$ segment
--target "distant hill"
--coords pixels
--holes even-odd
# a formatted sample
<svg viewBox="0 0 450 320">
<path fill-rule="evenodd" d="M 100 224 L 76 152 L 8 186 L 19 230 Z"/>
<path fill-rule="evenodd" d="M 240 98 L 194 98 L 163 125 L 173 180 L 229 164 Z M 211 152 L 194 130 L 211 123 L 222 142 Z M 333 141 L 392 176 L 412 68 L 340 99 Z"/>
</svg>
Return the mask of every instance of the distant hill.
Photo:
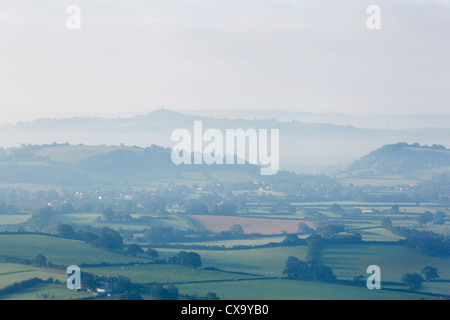
<svg viewBox="0 0 450 320">
<path fill-rule="evenodd" d="M 26 145 L 19 148 L 0 149 L 0 182 L 5 185 L 12 184 L 30 184 L 53 185 L 64 187 L 91 186 L 115 186 L 154 187 L 171 183 L 189 185 L 196 183 L 218 183 L 241 182 L 259 178 L 259 167 L 252 165 L 235 165 L 231 166 L 203 165 L 173 165 L 171 158 L 171 150 L 153 145 L 147 148 L 118 146 L 95 146 L 60 144 L 52 144 L 50 145 Z"/>
<path fill-rule="evenodd" d="M 170 140 L 174 129 L 183 128 L 192 131 L 194 120 L 202 120 L 204 129 L 217 128 L 223 132 L 227 129 L 243 128 L 268 129 L 280 129 L 280 169 L 306 173 L 320 173 L 331 174 L 340 169 L 344 169 L 354 161 L 367 153 L 384 145 L 404 141 L 408 143 L 433 144 L 441 144 L 448 146 L 450 134 L 450 128 L 426 128 L 395 130 L 379 129 L 367 129 L 323 123 L 311 123 L 294 120 L 290 121 L 282 121 L 271 118 L 264 118 L 264 114 L 255 113 L 254 119 L 239 119 L 238 115 L 233 119 L 220 118 L 212 116 L 191 115 L 168 110 L 157 110 L 148 114 L 127 118 L 78 118 L 42 119 L 30 122 L 24 122 L 0 127 L 0 147 L 15 147 L 25 144 L 39 145 L 56 143 L 63 144 L 67 142 L 73 145 L 124 145 L 145 148 L 155 144 L 164 147 L 172 147 L 176 144 Z"/>
<path fill-rule="evenodd" d="M 213 109 L 209 110 L 203 109 L 201 110 L 186 110 L 185 113 L 204 117 L 209 117 L 235 119 L 246 119 L 250 120 L 259 119 L 274 119 L 286 122 L 293 121 L 297 121 L 309 123 L 326 123 L 344 126 L 350 125 L 359 128 L 386 129 L 388 128 L 393 129 L 429 128 L 436 127 L 441 128 L 450 127 L 450 115 L 446 114 L 429 114 L 397 115 L 386 115 L 360 116 L 341 113 L 317 113 L 270 109 L 242 110 L 225 109 L 221 110 Z"/>
<path fill-rule="evenodd" d="M 350 172 L 358 172 L 358 174 L 368 176 L 379 176 L 397 174 L 407 174 L 412 172 L 423 171 L 437 172 L 435 169 L 450 170 L 450 150 L 441 145 L 422 146 L 417 143 L 413 144 L 403 143 L 386 145 L 362 157 L 351 164 L 347 171 Z"/>
</svg>

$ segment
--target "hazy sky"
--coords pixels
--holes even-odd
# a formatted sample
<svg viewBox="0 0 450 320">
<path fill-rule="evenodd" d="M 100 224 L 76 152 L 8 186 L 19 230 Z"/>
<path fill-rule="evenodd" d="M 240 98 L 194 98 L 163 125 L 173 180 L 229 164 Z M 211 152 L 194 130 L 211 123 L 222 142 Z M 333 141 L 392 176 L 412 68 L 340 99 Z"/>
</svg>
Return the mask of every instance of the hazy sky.
<svg viewBox="0 0 450 320">
<path fill-rule="evenodd" d="M 314 112 L 338 112 L 354 114 L 450 113 L 450 1 L 370 1 L 356 0 L 352 1 L 242 0 L 122 0 L 87 1 L 75 0 L 1 0 L 0 5 L 0 114 L 18 115 L 52 113 L 140 113 L 153 110 L 163 105 L 172 110 L 195 109 L 264 108 Z M 365 24 L 369 16 L 365 9 L 373 3 L 381 8 L 381 30 L 369 30 Z M 65 24 L 70 15 L 65 11 L 73 3 L 81 8 L 81 30 L 69 30 Z"/>
</svg>

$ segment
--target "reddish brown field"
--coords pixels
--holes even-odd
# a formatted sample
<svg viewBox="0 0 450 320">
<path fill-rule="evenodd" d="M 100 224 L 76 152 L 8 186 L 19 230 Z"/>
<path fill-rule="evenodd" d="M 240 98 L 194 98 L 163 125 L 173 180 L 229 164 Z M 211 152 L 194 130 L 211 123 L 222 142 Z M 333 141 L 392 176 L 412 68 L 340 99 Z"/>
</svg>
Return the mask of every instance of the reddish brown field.
<svg viewBox="0 0 450 320">
<path fill-rule="evenodd" d="M 266 235 L 275 234 L 280 234 L 284 231 L 291 233 L 296 233 L 297 231 L 299 222 L 303 222 L 311 228 L 316 229 L 315 223 L 309 221 L 301 220 L 270 219 L 226 216 L 193 215 L 188 216 L 203 225 L 207 229 L 213 232 L 218 233 L 222 231 L 228 231 L 230 227 L 236 224 L 241 225 L 246 234 L 257 233 Z"/>
</svg>

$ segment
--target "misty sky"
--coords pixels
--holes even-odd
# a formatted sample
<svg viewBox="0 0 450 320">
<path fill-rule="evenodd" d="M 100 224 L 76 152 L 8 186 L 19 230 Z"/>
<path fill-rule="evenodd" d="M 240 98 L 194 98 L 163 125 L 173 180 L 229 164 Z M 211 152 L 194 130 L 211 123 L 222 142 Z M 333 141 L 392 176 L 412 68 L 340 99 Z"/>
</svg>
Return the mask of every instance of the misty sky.
<svg viewBox="0 0 450 320">
<path fill-rule="evenodd" d="M 217 0 L 128 0 L 124 1 L 2 0 L 0 4 L 0 114 L 14 116 L 31 114 L 94 113 L 100 114 L 149 112 L 164 105 L 171 110 L 196 109 L 231 109 L 246 108 L 282 109 L 310 112 L 335 112 L 361 115 L 382 114 L 450 113 L 450 1 L 378 1 Z M 366 10 L 371 3 L 381 7 L 381 30 L 367 30 L 366 21 L 369 16 Z M 73 3 L 81 8 L 81 30 L 68 30 L 66 8 Z"/>
</svg>

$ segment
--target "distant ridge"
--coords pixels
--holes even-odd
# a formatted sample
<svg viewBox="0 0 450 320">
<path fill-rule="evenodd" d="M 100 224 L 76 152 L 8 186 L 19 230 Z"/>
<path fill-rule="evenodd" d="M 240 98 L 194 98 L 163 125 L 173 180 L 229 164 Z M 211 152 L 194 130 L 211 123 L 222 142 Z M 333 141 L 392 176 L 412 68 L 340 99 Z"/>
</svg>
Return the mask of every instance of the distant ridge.
<svg viewBox="0 0 450 320">
<path fill-rule="evenodd" d="M 206 116 L 187 114 L 165 109 L 159 109 L 144 115 L 139 115 L 127 118 L 78 117 L 55 119 L 41 119 L 30 122 L 25 122 L 0 127 L 0 147 L 15 147 L 25 144 L 40 145 L 57 143 L 62 144 L 67 142 L 73 145 L 83 144 L 88 145 L 126 145 L 144 148 L 153 145 L 172 148 L 175 144 L 171 139 L 171 134 L 175 129 L 182 128 L 193 130 L 194 120 L 202 120 L 204 129 L 211 128 L 222 130 L 238 128 L 271 129 L 280 129 L 280 169 L 309 173 L 324 173 L 329 174 L 347 168 L 351 163 L 365 154 L 382 146 L 400 141 L 430 145 L 439 144 L 449 147 L 450 128 L 424 128 L 395 130 L 359 128 L 328 123 L 314 123 L 296 120 L 282 121 L 272 118 L 264 118 L 262 114 L 254 114 L 255 119 L 227 119 L 216 116 Z"/>
<path fill-rule="evenodd" d="M 403 143 L 386 145 L 365 155 L 351 164 L 347 171 L 369 171 L 373 174 L 386 175 L 396 173 L 404 173 L 416 170 L 421 170 L 441 168 L 448 168 L 450 171 L 450 150 L 441 145 L 422 146 L 417 143 L 413 144 Z"/>
</svg>

